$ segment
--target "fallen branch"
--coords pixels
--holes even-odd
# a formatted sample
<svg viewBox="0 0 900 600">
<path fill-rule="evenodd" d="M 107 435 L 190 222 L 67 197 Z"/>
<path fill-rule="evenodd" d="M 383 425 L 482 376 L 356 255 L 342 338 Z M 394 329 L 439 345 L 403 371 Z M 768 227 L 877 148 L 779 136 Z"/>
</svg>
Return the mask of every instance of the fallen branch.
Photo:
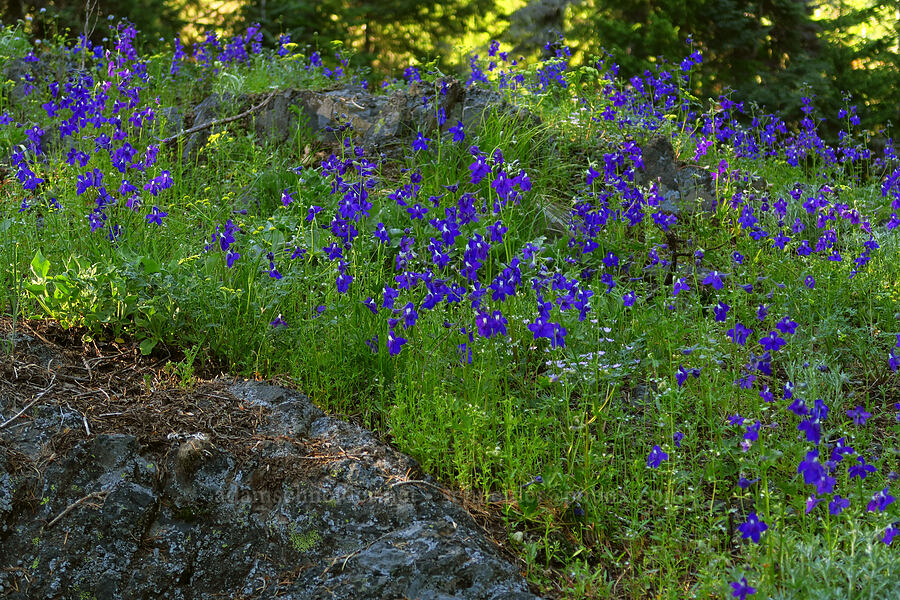
<svg viewBox="0 0 900 600">
<path fill-rule="evenodd" d="M 321 455 L 299 456 L 294 457 L 303 460 L 335 460 L 343 458 L 347 458 L 353 460 L 360 460 L 362 458 L 354 455 L 346 454 L 340 454 L 336 455 Z"/>
<path fill-rule="evenodd" d="M 49 386 L 39 394 L 30 402 L 22 409 L 16 414 L 1 424 L 0 425 L 0 430 L 6 427 L 16 419 L 23 414 L 51 389 L 55 383 L 55 373 L 53 377 Z"/>
<path fill-rule="evenodd" d="M 213 121 L 193 127 L 187 130 L 184 130 L 172 136 L 160 140 L 160 144 L 169 144 L 181 137 L 195 133 L 202 130 L 229 123 L 245 117 L 259 110 L 271 101 L 280 90 L 274 90 L 267 98 L 257 105 L 237 115 L 230 117 Z"/>
<path fill-rule="evenodd" d="M 390 489 L 403 485 L 419 485 L 426 486 L 438 491 L 447 496 L 451 498 L 453 497 L 450 492 L 438 486 L 423 480 L 405 480 L 397 482 L 390 485 Z"/>
<path fill-rule="evenodd" d="M 36 398 L 30 402 L 21 410 L 15 415 L 6 421 L 0 424 L 0 429 L 3 429 L 24 413 L 33 405 L 40 399 Z"/>
<path fill-rule="evenodd" d="M 56 517 L 47 524 L 46 529 L 48 529 L 52 527 L 66 515 L 80 505 L 92 499 L 100 499 L 105 498 L 109 491 L 101 491 L 99 492 L 94 492 L 77 500 L 68 506 Z"/>
<path fill-rule="evenodd" d="M 374 540 L 360 547 L 356 550 L 350 553 L 333 558 L 329 566 L 324 570 L 320 576 L 320 578 L 324 578 L 332 567 L 340 560 L 344 558 L 344 560 L 341 566 L 341 571 L 343 571 L 347 563 L 351 558 L 368 549 L 375 544 L 394 534 L 396 532 L 391 531 L 380 536 Z"/>
</svg>

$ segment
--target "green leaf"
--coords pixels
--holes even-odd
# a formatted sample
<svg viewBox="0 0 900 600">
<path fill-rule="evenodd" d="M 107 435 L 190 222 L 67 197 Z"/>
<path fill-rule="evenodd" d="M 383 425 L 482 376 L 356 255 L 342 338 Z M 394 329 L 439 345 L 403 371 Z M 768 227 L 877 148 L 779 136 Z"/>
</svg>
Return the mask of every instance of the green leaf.
<svg viewBox="0 0 900 600">
<path fill-rule="evenodd" d="M 161 264 L 153 258 L 145 256 L 140 257 L 140 262 L 146 274 L 154 274 L 160 272 L 162 269 Z"/>
<path fill-rule="evenodd" d="M 50 268 L 50 263 L 48 259 L 47 260 L 39 249 L 31 262 L 32 270 L 36 276 L 42 279 L 46 278 Z"/>
<path fill-rule="evenodd" d="M 42 284 L 30 283 L 27 282 L 22 285 L 26 290 L 30 292 L 36 296 L 43 296 L 46 292 L 46 285 Z"/>
<path fill-rule="evenodd" d="M 154 338 L 147 338 L 142 341 L 139 345 L 142 355 L 149 355 L 153 350 L 157 344 L 159 340 Z"/>
</svg>

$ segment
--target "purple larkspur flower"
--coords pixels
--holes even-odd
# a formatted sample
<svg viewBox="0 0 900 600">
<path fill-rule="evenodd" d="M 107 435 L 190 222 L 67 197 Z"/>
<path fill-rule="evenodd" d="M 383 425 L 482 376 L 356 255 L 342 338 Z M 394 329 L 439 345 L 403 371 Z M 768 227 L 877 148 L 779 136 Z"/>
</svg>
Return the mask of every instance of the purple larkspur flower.
<svg viewBox="0 0 900 600">
<path fill-rule="evenodd" d="M 868 419 L 872 417 L 872 414 L 866 411 L 865 411 L 864 407 L 858 405 L 854 408 L 846 411 L 847 416 L 853 420 L 854 424 L 860 426 L 865 425 Z"/>
<path fill-rule="evenodd" d="M 747 581 L 743 576 L 739 582 L 730 582 L 730 586 L 732 587 L 732 596 L 741 600 L 745 600 L 748 595 L 752 595 L 756 593 L 756 588 L 750 586 Z"/>
<path fill-rule="evenodd" d="M 453 141 L 458 143 L 465 140 L 465 133 L 463 127 L 462 121 L 457 121 L 457 124 L 454 126 L 449 128 L 449 130 L 453 135 Z"/>
<path fill-rule="evenodd" d="M 305 219 L 308 222 L 312 222 L 315 217 L 322 209 L 322 206 L 313 205 L 309 207 L 307 215 Z"/>
<path fill-rule="evenodd" d="M 731 338 L 736 343 L 743 346 L 749 336 L 754 331 L 737 322 L 735 326 L 727 331 L 726 335 Z"/>
<path fill-rule="evenodd" d="M 759 343 L 767 350 L 771 352 L 775 352 L 787 343 L 785 340 L 779 336 L 777 331 L 771 330 L 768 335 L 759 339 Z"/>
<path fill-rule="evenodd" d="M 743 476 L 740 476 L 737 484 L 740 488 L 745 490 L 749 488 L 753 484 L 761 480 L 759 478 L 755 478 L 751 480 Z"/>
<path fill-rule="evenodd" d="M 821 424 L 816 420 L 811 418 L 801 421 L 796 428 L 805 434 L 807 441 L 817 445 L 821 442 Z"/>
<path fill-rule="evenodd" d="M 825 500 L 824 498 L 817 497 L 814 493 L 807 498 L 805 508 L 805 514 L 808 514 L 814 510 L 817 505 Z"/>
<path fill-rule="evenodd" d="M 776 328 L 784 334 L 794 334 L 798 325 L 796 321 L 791 320 L 789 317 L 785 317 L 776 324 Z"/>
<path fill-rule="evenodd" d="M 895 537 L 900 533 L 900 524 L 895 523 L 886 527 L 882 541 L 885 545 L 890 545 Z"/>
<path fill-rule="evenodd" d="M 862 456 L 858 456 L 857 459 L 858 464 L 852 465 L 848 468 L 848 473 L 851 479 L 858 476 L 861 479 L 865 479 L 868 474 L 871 473 L 877 472 L 877 468 L 871 464 L 867 464 L 865 460 Z"/>
<path fill-rule="evenodd" d="M 738 526 L 738 528 L 741 532 L 743 539 L 750 539 L 755 543 L 759 543 L 761 534 L 765 532 L 768 528 L 768 526 L 764 521 L 760 520 L 755 512 L 749 514 L 746 522 Z"/>
<path fill-rule="evenodd" d="M 719 301 L 717 305 L 713 307 L 714 316 L 716 321 L 720 322 L 724 322 L 727 318 L 727 314 L 730 309 L 729 305 L 721 301 Z"/>
<path fill-rule="evenodd" d="M 722 289 L 723 285 L 722 277 L 717 271 L 713 271 L 704 278 L 702 282 L 705 285 L 710 285 L 717 290 Z"/>
<path fill-rule="evenodd" d="M 159 226 L 163 225 L 162 224 L 162 219 L 168 216 L 168 213 L 160 210 L 157 206 L 153 206 L 151 213 L 146 216 L 148 223 L 154 223 Z"/>
<path fill-rule="evenodd" d="M 403 345 L 407 344 L 407 340 L 404 338 L 396 335 L 392 327 L 388 334 L 388 349 L 391 356 L 397 355 L 401 350 Z"/>
<path fill-rule="evenodd" d="M 895 501 L 895 498 L 888 493 L 888 487 L 886 487 L 873 495 L 871 500 L 867 505 L 867 512 L 876 512 L 874 511 L 883 512 L 891 504 Z"/>
<path fill-rule="evenodd" d="M 421 132 L 418 132 L 416 139 L 412 142 L 412 149 L 415 151 L 428 151 L 428 142 L 431 141 L 430 138 L 425 137 Z"/>
<path fill-rule="evenodd" d="M 414 326 L 419 315 L 415 308 L 414 302 L 408 302 L 402 310 L 403 322 L 404 328 L 408 329 Z"/>
<path fill-rule="evenodd" d="M 660 445 L 654 445 L 647 459 L 647 466 L 655 469 L 659 467 L 661 463 L 669 459 L 669 455 L 661 449 Z"/>
<path fill-rule="evenodd" d="M 835 495 L 829 504 L 829 513 L 832 515 L 838 515 L 846 508 L 850 506 L 850 500 L 843 498 L 839 495 Z"/>
</svg>

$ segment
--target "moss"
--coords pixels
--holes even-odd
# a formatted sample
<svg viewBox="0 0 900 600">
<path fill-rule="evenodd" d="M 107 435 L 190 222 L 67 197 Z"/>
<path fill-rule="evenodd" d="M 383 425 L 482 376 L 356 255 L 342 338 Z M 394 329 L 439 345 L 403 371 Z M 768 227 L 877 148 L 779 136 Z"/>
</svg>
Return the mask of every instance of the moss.
<svg viewBox="0 0 900 600">
<path fill-rule="evenodd" d="M 302 553 L 309 551 L 318 544 L 321 539 L 321 537 L 318 532 L 314 530 L 310 530 L 303 532 L 297 530 L 296 524 L 292 524 L 289 536 L 290 541 L 293 547 L 297 552 Z"/>
</svg>

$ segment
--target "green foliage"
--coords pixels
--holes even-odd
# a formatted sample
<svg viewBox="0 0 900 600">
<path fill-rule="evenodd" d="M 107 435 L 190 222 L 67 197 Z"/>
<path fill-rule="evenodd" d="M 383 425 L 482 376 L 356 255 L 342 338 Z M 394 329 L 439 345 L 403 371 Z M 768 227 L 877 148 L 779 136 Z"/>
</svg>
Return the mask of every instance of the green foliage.
<svg viewBox="0 0 900 600">
<path fill-rule="evenodd" d="M 22 28 L 17 26 L 0 29 L 0 59 L 7 60 L 14 58 L 20 58 L 25 56 L 31 47 L 27 36 L 22 32 Z"/>
<path fill-rule="evenodd" d="M 833 10 L 833 16 L 823 22 L 822 50 L 829 87 L 818 91 L 819 95 L 829 99 L 833 106 L 838 104 L 837 94 L 847 91 L 852 97 L 853 102 L 867 107 L 861 116 L 863 127 L 875 128 L 900 123 L 900 108 L 896 100 L 896 91 L 900 85 L 900 1 L 868 0 L 847 5 L 841 1 Z"/>
<path fill-rule="evenodd" d="M 676 61 L 697 49 L 703 53 L 703 63 L 692 70 L 690 84 L 699 97 L 731 96 L 781 113 L 788 122 L 800 122 L 801 96 L 815 96 L 817 106 L 830 124 L 829 137 L 837 137 L 839 110 L 847 104 L 845 97 L 848 93 L 854 103 L 866 106 L 863 127 L 882 126 L 900 117 L 893 93 L 900 84 L 900 58 L 895 27 L 878 27 L 878 23 L 896 23 L 897 3 L 867 2 L 857 9 L 840 2 L 833 18 L 814 19 L 814 4 L 808 1 L 780 0 L 749 5 L 738 0 L 666 0 L 662 2 L 611 2 L 607 0 L 588 0 L 570 5 L 565 35 L 585 57 L 603 48 L 612 54 L 626 77 L 638 74 L 665 59 Z M 694 41 L 690 47 L 683 44 L 689 36 Z"/>
<path fill-rule="evenodd" d="M 139 333 L 143 339 L 140 349 L 148 355 L 158 341 L 171 338 L 181 320 L 175 298 L 158 286 L 163 283 L 162 268 L 154 259 L 146 256 L 137 257 L 132 263 L 124 265 L 92 263 L 77 256 L 69 256 L 61 272 L 51 275 L 51 263 L 39 249 L 31 262 L 32 278 L 23 285 L 48 317 L 56 320 L 66 327 L 81 326 L 96 330 L 109 325 L 117 336 L 122 333 Z"/>
<path fill-rule="evenodd" d="M 167 46 L 187 23 L 184 16 L 185 9 L 198 8 L 201 4 L 200 0 L 131 0 L 125 3 L 114 0 L 99 0 L 87 2 L 75 0 L 32 0 L 28 1 L 14 0 L 0 0 L 0 17 L 4 25 L 13 25 L 20 21 L 25 23 L 28 36 L 32 39 L 49 40 L 65 32 L 69 32 L 69 37 L 82 34 L 86 31 L 92 42 L 99 43 L 110 34 L 108 18 L 112 18 L 112 24 L 124 18 L 134 24 L 142 34 L 140 43 L 152 47 Z M 160 45 L 159 38 L 164 38 L 164 42 Z"/>
<path fill-rule="evenodd" d="M 438 56 L 444 62 L 460 37 L 469 30 L 478 29 L 486 14 L 495 7 L 495 0 L 475 0 L 427 1 L 407 0 L 380 2 L 361 0 L 326 0 L 315 2 L 300 0 L 251 0 L 244 3 L 231 22 L 232 29 L 241 29 L 250 23 L 259 22 L 272 43 L 279 33 L 289 33 L 293 42 L 302 46 L 322 47 L 334 40 L 339 40 L 355 55 L 354 66 L 371 65 L 388 72 L 407 66 L 414 57 Z"/>
<path fill-rule="evenodd" d="M 237 11 L 208 23 L 232 36 L 254 23 L 260 23 L 269 44 L 274 45 L 279 34 L 286 32 L 299 47 L 324 50 L 334 39 L 341 42 L 354 67 L 374 68 L 373 80 L 395 73 L 418 58 L 431 57 L 442 70 L 464 66 L 451 63 L 459 54 L 459 42 L 468 31 L 477 30 L 514 42 L 516 53 L 533 54 L 562 32 L 583 59 L 604 50 L 610 52 L 626 76 L 636 75 L 666 59 L 676 61 L 697 49 L 704 54 L 704 62 L 692 71 L 690 86 L 700 98 L 733 94 L 743 100 L 783 114 L 789 122 L 800 122 L 800 97 L 811 96 L 831 124 L 828 133 L 834 139 L 841 127 L 836 114 L 848 102 L 866 106 L 862 125 L 874 129 L 900 120 L 893 92 L 900 86 L 899 1 L 863 0 L 851 3 L 780 0 L 751 4 L 738 0 L 676 0 L 624 2 L 605 0 L 530 0 L 509 15 L 504 11 L 519 4 L 490 0 L 416 1 L 375 2 L 364 0 L 245 0 Z M 87 13 L 82 3 L 67 0 L 49 5 L 43 0 L 24 3 L 9 0 L 0 12 L 6 25 L 22 20 L 26 37 L 50 39 L 64 32 L 81 33 L 86 26 L 94 43 L 111 34 L 106 16 L 128 19 L 144 34 L 139 38 L 150 46 L 169 45 L 191 15 L 202 12 L 200 1 L 141 0 L 124 5 L 104 0 L 95 13 Z M 688 36 L 695 42 L 689 47 L 683 44 Z"/>
<path fill-rule="evenodd" d="M 185 389 L 193 389 L 195 381 L 194 363 L 201 348 L 201 344 L 196 344 L 189 349 L 186 348 L 184 358 L 180 361 L 176 362 L 168 361 L 163 369 L 166 374 L 173 378 L 178 385 Z"/>
<path fill-rule="evenodd" d="M 566 32 L 585 53 L 594 53 L 602 46 L 610 52 L 622 69 L 621 74 L 627 77 L 642 72 L 652 64 L 666 59 L 676 61 L 697 49 L 703 53 L 703 64 L 692 71 L 691 84 L 700 97 L 715 96 L 735 90 L 735 96 L 748 101 L 757 100 L 753 92 L 759 92 L 770 109 L 799 108 L 799 92 L 807 76 L 812 75 L 809 61 L 815 58 L 820 44 L 816 36 L 820 28 L 812 19 L 812 6 L 804 1 L 776 0 L 751 6 L 738 0 L 668 0 L 661 2 L 610 2 L 606 0 L 590 0 L 572 5 L 570 12 L 570 29 Z M 780 85 L 773 89 L 771 77 L 781 77 Z M 694 43 L 686 47 L 685 40 L 690 37 Z"/>
<path fill-rule="evenodd" d="M 307 552 L 315 547 L 321 540 L 320 534 L 316 530 L 301 531 L 298 529 L 296 523 L 292 523 L 289 532 L 289 538 L 292 546 L 296 552 L 301 553 Z"/>
<path fill-rule="evenodd" d="M 790 547 L 792 551 L 790 556 L 784 556 L 780 562 L 783 567 L 783 586 L 770 596 L 773 600 L 800 598 L 812 600 L 834 600 L 876 598 L 894 598 L 900 596 L 900 564 L 897 560 L 895 548 L 870 539 L 847 519 L 832 525 L 843 528 L 848 543 L 833 548 L 821 541 L 794 540 Z"/>
<path fill-rule="evenodd" d="M 811 195 L 827 180 L 837 200 L 872 219 L 872 238 L 843 218 L 831 225 L 845 258 L 839 263 L 778 249 L 741 232 L 735 207 L 723 200 L 716 213 L 682 219 L 665 234 L 648 219 L 632 227 L 621 217 L 604 224 L 593 251 L 582 253 L 578 238 L 547 228 L 547 209 L 554 206 L 566 221 L 573 205 L 596 200 L 601 189 L 619 209 L 619 191 L 584 185 L 587 167 L 601 169 L 630 143 L 650 137 L 640 119 L 609 121 L 600 116 L 628 86 L 587 65 L 564 73 L 566 87 L 503 92 L 541 118 L 530 120 L 500 111 L 488 113 L 482 125 L 467 127 L 464 144 L 430 131 L 430 150 L 410 151 L 407 140 L 384 162 L 349 144 L 336 146 L 331 164 L 353 157 L 342 176 L 350 183 L 364 157 L 374 161 L 371 214 L 354 222 L 361 233 L 353 244 L 339 247 L 353 282 L 343 293 L 336 291 L 337 263 L 322 248 L 336 239 L 327 228 L 344 195 L 334 192 L 335 177 L 309 164 L 326 158 L 305 148 L 315 140 L 310 131 L 298 131 L 289 143 L 263 147 L 245 123 L 233 122 L 215 134 L 190 163 L 165 145 L 152 172 L 128 171 L 137 186 L 165 168 L 173 185 L 132 208 L 121 201 L 106 207 L 108 223 L 94 232 L 86 219 L 94 198 L 75 193 L 75 180 L 96 165 L 113 194 L 123 177 L 85 136 L 92 163 L 82 168 L 65 162 L 66 148 L 50 148 L 44 160 L 30 162 L 60 201 L 53 211 L 39 201 L 0 203 L 0 304 L 28 317 L 44 316 L 103 335 L 133 334 L 147 353 L 162 340 L 185 357 L 164 367 L 176 382 L 188 388 L 198 363 L 211 356 L 244 376 L 289 377 L 322 408 L 365 421 L 441 480 L 468 493 L 474 505 L 504 518 L 530 577 L 547 597 L 726 597 L 731 582 L 746 574 L 762 596 L 829 595 L 826 582 L 860 597 L 894 594 L 892 550 L 877 540 L 897 513 L 867 514 L 865 502 L 886 485 L 896 453 L 896 380 L 886 364 L 900 298 L 900 247 L 894 234 L 876 224 L 891 212 L 877 182 L 863 187 L 839 168 L 789 167 L 783 160 L 738 158 L 725 142 L 692 160 L 697 122 L 682 115 L 678 102 L 656 131 L 671 136 L 680 159 L 714 171 L 721 162 L 766 180 L 765 195 L 787 198 L 798 180 Z M 466 337 L 478 327 L 470 296 L 422 311 L 415 325 L 396 324 L 409 343 L 394 357 L 386 349 L 387 318 L 402 318 L 402 307 L 368 309 L 394 283 L 403 234 L 423 241 L 436 234 L 426 219 L 415 220 L 388 194 L 410 183 L 415 172 L 432 219 L 467 191 L 483 203 L 478 232 L 500 219 L 509 229 L 484 257 L 484 282 L 490 281 L 531 243 L 536 247 L 515 294 L 498 301 L 485 291 L 483 307 L 502 309 L 509 331 L 499 337 Z M 844 434 L 862 456 L 879 456 L 879 471 L 854 489 L 842 470 L 838 490 L 853 497 L 853 507 L 830 521 L 824 505 L 808 516 L 802 508 L 809 490 L 795 469 L 810 447 L 797 439 L 796 420 L 781 397 L 765 403 L 757 390 L 734 385 L 756 359 L 759 337 L 782 315 L 796 319 L 799 328 L 776 356 L 772 374 L 759 376 L 777 393 L 787 380 L 809 401 L 820 397 L 831 408 L 825 444 Z M 592 294 L 584 319 L 555 307 L 568 302 L 562 290 L 546 288 L 544 299 L 569 331 L 564 347 L 532 335 L 538 293 L 529 278 L 571 277 Z M 207 82 L 212 89 L 242 91 L 289 85 L 298 70 L 261 59 L 248 66 L 228 67 Z M 493 212 L 498 170 L 471 184 L 471 145 L 515 172 L 528 171 L 532 189 Z M 729 276 L 721 291 L 703 285 L 697 262 L 679 262 L 692 292 L 674 296 L 667 270 L 649 263 L 649 250 L 671 260 L 676 245 Z M 661 49 L 684 51 L 681 25 L 648 3 L 614 8 L 646 20 Z M 164 101 L 190 96 L 196 70 L 169 79 L 161 56 L 147 84 L 147 99 L 166 94 Z M 720 64 L 730 65 L 766 28 L 722 4 L 703 5 L 747 27 L 744 37 L 722 45 Z M 759 545 L 741 542 L 735 528 L 754 509 L 771 526 Z M 783 230 L 799 219 L 807 232 L 791 234 L 815 242 L 815 217 L 792 201 Z M 742 428 L 726 418 L 737 413 L 765 424 L 756 443 L 742 449 Z M 298 552 L 315 551 L 319 534 L 294 527 L 282 532 Z M 876 236 L 881 247 L 850 281 L 854 248 Z M 729 342 L 725 332 L 736 322 L 752 324 L 757 334 L 744 346 Z M 429 257 L 421 245 L 405 256 L 409 270 L 430 271 Z M 877 414 L 868 426 L 854 426 L 845 412 L 859 404 Z M 221 242 L 227 222 L 240 258 L 230 265 Z M 736 179 L 717 184 L 719 199 L 734 198 L 741 185 Z M 657 444 L 670 458 L 657 468 L 647 466 L 648 451 Z M 710 310 L 720 300 L 730 304 L 729 322 L 713 321 Z M 612 22 L 609 31 L 637 43 L 644 34 Z M 380 244 L 371 236 L 374 222 L 384 223 L 391 243 Z M 162 225 L 146 222 L 151 204 L 168 212 Z M 769 207 L 758 216 L 772 232 L 781 227 Z M 677 367 L 702 369 L 702 376 L 678 382 Z M 452 264 L 431 272 L 454 283 L 460 279 Z M 618 270 L 602 266 L 608 251 L 624 259 Z M 403 298 L 422 306 L 421 287 L 412 287 Z M 153 143 L 144 131 L 129 130 L 135 144 Z M 747 490 L 734 485 L 741 476 L 761 478 Z M 696 110 L 698 101 L 679 88 L 677 98 Z M 47 123 L 35 101 L 29 122 Z M 759 302 L 769 306 L 769 326 L 757 314 Z M 123 124 L 140 107 L 120 109 Z M 815 291 L 799 282 L 813 275 Z M 310 205 L 323 211 L 307 220 Z M 522 70 L 533 81 L 539 68 Z"/>
</svg>

